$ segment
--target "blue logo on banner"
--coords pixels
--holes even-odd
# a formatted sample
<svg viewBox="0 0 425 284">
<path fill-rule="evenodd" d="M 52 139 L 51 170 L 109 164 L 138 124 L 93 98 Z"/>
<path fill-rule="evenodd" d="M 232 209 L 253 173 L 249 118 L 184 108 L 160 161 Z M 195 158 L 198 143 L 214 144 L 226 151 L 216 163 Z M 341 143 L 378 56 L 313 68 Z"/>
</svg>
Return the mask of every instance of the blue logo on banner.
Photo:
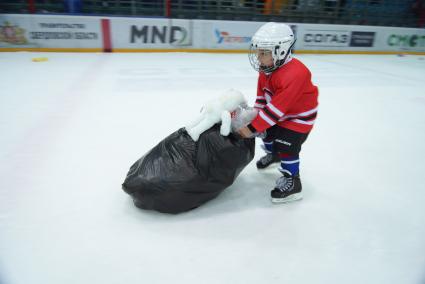
<svg viewBox="0 0 425 284">
<path fill-rule="evenodd" d="M 251 41 L 251 37 L 237 36 L 231 36 L 229 32 L 224 31 L 220 31 L 217 29 L 215 29 L 215 34 L 218 40 L 217 43 L 221 44 L 222 43 L 248 43 Z"/>
</svg>

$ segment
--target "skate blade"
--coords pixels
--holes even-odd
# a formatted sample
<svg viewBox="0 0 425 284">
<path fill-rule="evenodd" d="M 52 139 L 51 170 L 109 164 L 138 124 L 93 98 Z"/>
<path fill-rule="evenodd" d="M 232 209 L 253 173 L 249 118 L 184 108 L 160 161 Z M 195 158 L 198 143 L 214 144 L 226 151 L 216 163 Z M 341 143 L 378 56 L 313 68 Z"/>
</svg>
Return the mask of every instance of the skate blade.
<svg viewBox="0 0 425 284">
<path fill-rule="evenodd" d="M 275 204 L 282 203 L 287 203 L 299 200 L 301 200 L 303 197 L 301 193 L 297 193 L 289 196 L 285 198 L 271 198 L 272 203 L 277 203 Z"/>
</svg>

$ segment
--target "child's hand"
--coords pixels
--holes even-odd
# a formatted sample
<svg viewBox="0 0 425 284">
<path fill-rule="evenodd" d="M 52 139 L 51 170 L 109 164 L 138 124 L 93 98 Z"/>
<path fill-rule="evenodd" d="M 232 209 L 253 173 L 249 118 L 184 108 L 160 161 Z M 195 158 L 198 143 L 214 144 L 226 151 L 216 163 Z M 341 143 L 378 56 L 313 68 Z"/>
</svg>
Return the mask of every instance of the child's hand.
<svg viewBox="0 0 425 284">
<path fill-rule="evenodd" d="M 254 133 L 251 132 L 249 128 L 245 126 L 238 130 L 239 135 L 243 138 L 250 138 L 254 137 Z"/>
</svg>

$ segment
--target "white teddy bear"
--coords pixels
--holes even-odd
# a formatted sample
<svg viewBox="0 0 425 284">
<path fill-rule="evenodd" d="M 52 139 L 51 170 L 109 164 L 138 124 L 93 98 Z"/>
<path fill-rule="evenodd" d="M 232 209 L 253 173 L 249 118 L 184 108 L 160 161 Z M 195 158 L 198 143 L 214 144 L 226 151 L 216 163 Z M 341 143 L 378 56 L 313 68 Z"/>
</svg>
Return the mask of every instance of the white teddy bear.
<svg viewBox="0 0 425 284">
<path fill-rule="evenodd" d="M 246 100 L 241 92 L 233 89 L 230 89 L 220 97 L 207 103 L 201 110 L 200 116 L 193 122 L 188 124 L 185 128 L 188 133 L 194 141 L 197 141 L 202 133 L 210 128 L 215 124 L 221 122 L 220 134 L 224 136 L 229 135 L 231 128 L 231 113 L 235 110 L 242 105 L 246 105 Z"/>
</svg>

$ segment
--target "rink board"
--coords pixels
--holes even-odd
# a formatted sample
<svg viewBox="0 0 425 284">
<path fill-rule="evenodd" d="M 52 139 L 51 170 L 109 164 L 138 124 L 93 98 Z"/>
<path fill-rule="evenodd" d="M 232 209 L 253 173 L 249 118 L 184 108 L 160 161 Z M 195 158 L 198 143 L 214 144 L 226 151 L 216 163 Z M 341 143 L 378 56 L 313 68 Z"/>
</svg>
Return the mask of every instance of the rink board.
<svg viewBox="0 0 425 284">
<path fill-rule="evenodd" d="M 264 22 L 168 19 L 160 18 L 109 17 L 87 16 L 31 15 L 0 14 L 0 51 L 21 51 L 98 52 L 102 51 L 125 52 L 209 52 L 232 53 L 247 52 L 253 34 Z M 425 54 L 425 29 L 368 26 L 286 23 L 293 29 L 297 39 L 295 49 L 297 53 L 394 54 L 402 52 L 408 54 Z"/>
</svg>

